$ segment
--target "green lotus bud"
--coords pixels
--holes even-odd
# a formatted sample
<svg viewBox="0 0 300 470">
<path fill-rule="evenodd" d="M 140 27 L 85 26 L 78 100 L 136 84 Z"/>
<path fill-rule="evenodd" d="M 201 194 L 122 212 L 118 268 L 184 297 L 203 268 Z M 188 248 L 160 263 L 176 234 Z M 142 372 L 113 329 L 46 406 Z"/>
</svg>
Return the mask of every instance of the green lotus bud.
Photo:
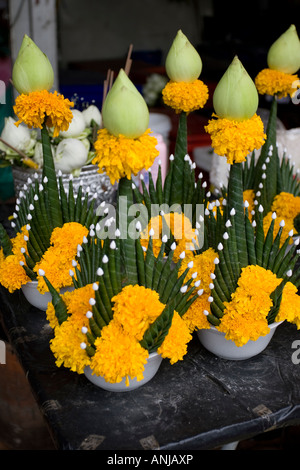
<svg viewBox="0 0 300 470">
<path fill-rule="evenodd" d="M 27 35 L 25 35 L 22 42 L 20 49 L 12 70 L 12 77 L 13 85 L 20 94 L 27 94 L 34 91 L 45 90 L 45 89 L 49 91 L 53 85 L 54 79 L 54 73 L 50 62 L 48 58 Z"/>
<path fill-rule="evenodd" d="M 167 74 L 170 79 L 177 82 L 183 81 L 184 82 L 190 82 L 196 80 L 200 76 L 202 69 L 202 61 L 196 49 L 192 45 L 184 34 L 179 29 L 166 58 L 165 65 Z"/>
<path fill-rule="evenodd" d="M 267 59 L 268 67 L 271 69 L 280 71 L 286 73 L 293 74 L 297 72 L 300 67 L 300 42 L 295 25 L 292 24 L 286 32 L 284 33 L 273 43 L 268 52 Z"/>
<path fill-rule="evenodd" d="M 216 114 L 220 117 L 239 121 L 251 118 L 256 112 L 259 100 L 257 90 L 254 83 L 236 55 L 232 62 L 220 80 L 215 90 L 213 97 L 213 104 Z"/>
<path fill-rule="evenodd" d="M 112 87 L 108 93 L 103 105 L 102 112 L 102 118 L 104 127 L 112 134 L 116 136 L 121 134 L 129 138 L 136 138 L 142 135 L 147 129 L 149 125 L 149 111 L 145 101 L 142 96 L 128 77 L 122 68 L 121 69 Z"/>
</svg>

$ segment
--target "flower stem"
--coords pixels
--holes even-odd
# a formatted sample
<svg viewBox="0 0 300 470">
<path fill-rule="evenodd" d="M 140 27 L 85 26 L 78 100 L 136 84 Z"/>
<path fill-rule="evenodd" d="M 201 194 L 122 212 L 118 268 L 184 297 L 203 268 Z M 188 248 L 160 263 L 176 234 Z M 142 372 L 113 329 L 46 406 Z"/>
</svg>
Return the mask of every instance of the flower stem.
<svg viewBox="0 0 300 470">
<path fill-rule="evenodd" d="M 184 158 L 187 153 L 187 116 L 185 112 L 181 112 L 179 119 L 178 129 L 175 148 L 173 169 L 170 202 L 171 205 L 176 203 L 181 205 L 183 202 L 183 189 L 182 180 L 184 173 Z"/>
<path fill-rule="evenodd" d="M 233 163 L 230 168 L 230 172 L 228 188 L 228 206 L 227 204 L 228 216 L 233 208 L 235 211 L 234 219 L 235 225 L 235 231 L 238 255 L 239 263 L 240 268 L 244 267 L 248 265 L 248 254 L 246 238 L 245 221 L 244 209 L 243 200 L 243 168 L 241 163 Z"/>
<path fill-rule="evenodd" d="M 277 98 L 275 95 L 272 101 L 268 123 L 266 132 L 267 138 L 261 150 L 261 153 L 256 165 L 256 169 L 254 187 L 255 192 L 259 190 L 259 185 L 262 181 L 261 175 L 265 172 L 262 168 L 268 155 L 270 160 L 267 166 L 268 177 L 264 180 L 264 187 L 262 193 L 263 198 L 261 200 L 261 204 L 263 205 L 265 213 L 270 212 L 272 201 L 277 193 L 278 165 L 278 159 L 276 143 L 277 110 Z M 269 152 L 271 146 L 273 147 L 272 152 Z"/>
<path fill-rule="evenodd" d="M 132 181 L 124 177 L 119 180 L 118 201 L 117 210 L 118 224 L 120 228 L 122 236 L 120 240 L 121 250 L 121 255 L 124 261 L 126 276 L 125 284 L 131 284 L 133 285 L 138 284 L 138 275 L 136 253 L 135 239 L 129 231 L 129 225 L 133 218 L 128 216 L 129 212 L 129 208 L 133 205 L 133 200 Z M 125 198 L 124 204 L 121 204 L 121 197 Z"/>
<path fill-rule="evenodd" d="M 50 216 L 52 223 L 53 227 L 60 227 L 63 225 L 62 212 L 60 203 L 59 194 L 56 175 L 53 158 L 51 147 L 50 138 L 45 123 L 41 131 L 42 142 L 43 152 L 43 182 L 46 176 L 47 180 L 46 186 L 49 196 L 49 204 Z"/>
</svg>

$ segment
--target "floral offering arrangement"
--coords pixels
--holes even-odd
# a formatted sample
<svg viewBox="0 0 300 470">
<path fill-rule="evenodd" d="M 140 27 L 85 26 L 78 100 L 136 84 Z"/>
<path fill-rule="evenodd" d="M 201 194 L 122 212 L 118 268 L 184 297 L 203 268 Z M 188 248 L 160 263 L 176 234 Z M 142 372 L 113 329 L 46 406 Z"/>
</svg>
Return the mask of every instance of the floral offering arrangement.
<svg viewBox="0 0 300 470">
<path fill-rule="evenodd" d="M 67 286 L 69 281 L 68 273 L 71 266 L 71 262 L 77 251 L 77 245 L 82 241 L 82 237 L 88 233 L 88 228 L 96 219 L 94 211 L 94 201 L 89 202 L 89 194 L 84 194 L 81 187 L 78 194 L 74 194 L 72 179 L 70 177 L 68 192 L 66 192 L 62 183 L 61 171 L 57 176 L 55 169 L 48 126 L 55 129 L 56 135 L 62 130 L 66 131 L 72 120 L 71 103 L 56 92 L 51 93 L 46 89 L 40 89 L 44 86 L 52 86 L 52 68 L 48 60 L 45 62 L 46 72 L 39 80 L 34 80 L 37 75 L 33 74 L 33 81 L 30 82 L 32 75 L 22 68 L 23 47 L 28 52 L 28 39 L 26 36 L 20 51 L 20 60 L 16 60 L 16 67 L 13 71 L 14 81 L 20 93 L 16 100 L 15 110 L 19 119 L 16 126 L 24 122 L 29 128 L 35 127 L 41 130 L 41 134 L 43 149 L 43 165 L 42 184 L 38 180 L 38 174 L 34 173 L 33 180 L 29 179 L 25 188 L 18 196 L 11 224 L 16 236 L 11 239 L 2 226 L 0 227 L 1 233 L 1 250 L 0 283 L 11 292 L 19 289 L 29 281 L 38 280 L 38 289 L 43 294 L 47 289 L 42 278 L 39 280 L 38 269 L 46 267 L 52 271 L 50 277 L 58 288 Z M 30 40 L 29 46 L 30 54 L 41 56 L 46 60 L 41 52 Z M 26 87 L 21 87 L 24 82 Z M 25 65 L 28 59 L 26 55 Z"/>
<path fill-rule="evenodd" d="M 13 69 L 13 84 L 20 94 L 17 98 L 14 108 L 17 118 L 7 117 L 0 138 L 0 167 L 13 165 L 38 170 L 43 168 L 43 153 L 40 130 L 46 114 L 48 118 L 48 127 L 55 167 L 65 173 L 77 174 L 84 165 L 88 165 L 94 157 L 94 143 L 95 133 L 101 125 L 102 119 L 99 109 L 93 104 L 88 105 L 82 110 L 73 108 L 75 104 L 55 93 L 51 94 L 47 93 L 53 85 L 53 72 L 52 67 L 48 60 L 29 37 L 25 35 Z M 30 87 L 35 85 L 36 77 L 47 80 L 45 84 L 46 89 L 37 90 L 31 95 L 32 107 L 26 94 Z M 61 108 L 60 118 L 64 119 L 65 114 L 68 113 L 68 119 L 57 126 L 57 121 L 51 110 L 55 106 L 58 115 Z M 32 76 L 33 83 L 24 85 L 24 80 L 28 75 Z M 38 115 L 36 105 L 40 103 L 40 110 Z"/>
<path fill-rule="evenodd" d="M 46 317 L 53 331 L 50 347 L 57 364 L 89 378 L 102 377 L 106 384 L 123 384 L 129 390 L 132 382 L 143 383 L 148 363 L 153 354 L 174 364 L 184 359 L 194 332 L 217 331 L 239 349 L 268 335 L 273 324 L 287 321 L 300 327 L 300 298 L 297 293 L 300 282 L 298 234 L 300 200 L 299 184 L 288 159 L 279 160 L 276 148 L 276 132 L 277 98 L 285 93 L 291 94 L 300 64 L 300 43 L 294 25 L 269 49 L 267 70 L 252 80 L 236 55 L 216 87 L 213 97 L 214 112 L 204 130 L 211 136 L 212 148 L 230 164 L 229 182 L 218 195 L 212 194 L 201 174 L 196 179 L 195 166 L 187 152 L 187 119 L 189 114 L 204 107 L 208 99 L 208 88 L 200 79 L 203 60 L 181 30 L 177 32 L 166 59 L 166 71 L 169 79 L 162 89 L 162 99 L 178 116 L 178 129 L 174 155 L 170 155 L 167 175 L 163 182 L 160 165 L 156 180 L 152 179 L 151 166 L 158 155 L 156 138 L 151 134 L 147 104 L 128 76 L 128 68 L 121 69 L 105 98 L 101 115 L 102 125 L 95 138 L 92 164 L 97 166 L 99 173 L 105 172 L 118 189 L 116 209 L 111 213 L 105 203 L 96 208 L 82 189 L 74 190 L 71 177 L 68 192 L 64 189 L 61 179 L 57 178 L 51 140 L 70 130 L 74 116 L 71 110 L 72 103 L 56 92 L 51 93 L 51 67 L 48 61 L 33 81 L 25 68 L 18 76 L 22 53 L 17 60 L 12 80 L 21 94 L 16 101 L 17 125 L 41 130 L 43 182 L 29 180 L 27 190 L 19 195 L 12 220 L 15 236 L 11 239 L 1 225 L 0 282 L 11 293 L 36 279 L 40 293 L 50 293 L 52 300 L 47 306 Z M 257 112 L 259 92 L 274 96 L 266 131 Z M 140 188 L 132 180 L 142 169 L 148 171 L 148 186 L 142 179 Z M 253 150 L 260 150 L 260 158 L 255 162 Z M 40 57 L 40 50 L 34 45 L 34 57 Z M 62 293 L 61 287 L 72 286 L 72 290 Z"/>
</svg>

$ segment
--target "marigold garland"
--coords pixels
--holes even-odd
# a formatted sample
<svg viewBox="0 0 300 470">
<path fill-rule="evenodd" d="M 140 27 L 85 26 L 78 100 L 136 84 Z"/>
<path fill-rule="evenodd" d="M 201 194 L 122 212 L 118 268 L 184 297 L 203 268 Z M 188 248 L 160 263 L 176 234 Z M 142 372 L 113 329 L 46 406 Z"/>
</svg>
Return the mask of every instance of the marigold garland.
<svg viewBox="0 0 300 470">
<path fill-rule="evenodd" d="M 130 179 L 132 174 L 137 175 L 137 173 L 143 169 L 147 169 L 151 167 L 155 159 L 159 154 L 157 147 L 157 141 L 155 137 L 149 135 L 150 129 L 136 139 L 128 138 L 122 135 L 117 137 L 109 133 L 107 129 L 99 129 L 98 136 L 94 145 L 96 153 L 92 163 L 99 166 L 99 173 L 106 172 L 109 177 L 112 184 L 124 177 Z"/>
<path fill-rule="evenodd" d="M 34 271 L 38 274 L 40 269 L 44 271 L 47 278 L 56 290 L 72 284 L 72 279 L 69 274 L 69 270 L 72 269 L 72 262 L 75 258 L 77 253 L 77 246 L 82 243 L 83 239 L 88 233 L 88 229 L 82 225 L 76 222 L 69 222 L 60 227 L 54 228 L 50 240 L 50 246 L 43 256 L 40 262 L 35 265 Z M 38 275 L 38 289 L 42 293 L 49 291 L 43 277 Z"/>
<path fill-rule="evenodd" d="M 298 77 L 295 73 L 294 75 L 275 70 L 267 68 L 259 72 L 255 79 L 255 84 L 259 93 L 262 95 L 266 94 L 271 96 L 276 95 L 280 98 L 288 96 L 293 97 L 297 90 L 300 86 Z"/>
<path fill-rule="evenodd" d="M 155 232 L 152 237 L 153 243 L 153 251 L 156 257 L 158 255 L 161 247 L 162 239 L 163 217 L 170 232 L 174 237 L 177 246 L 176 247 L 173 257 L 174 261 L 178 261 L 180 255 L 183 251 L 187 252 L 194 249 L 193 240 L 197 240 L 197 237 L 191 223 L 189 218 L 182 213 L 174 212 L 164 214 L 164 216 L 159 215 L 151 218 L 147 226 L 141 234 L 141 244 L 146 248 L 148 247 L 149 233 L 151 229 Z"/>
<path fill-rule="evenodd" d="M 198 109 L 203 108 L 208 99 L 208 87 L 200 80 L 198 79 L 191 82 L 177 82 L 170 80 L 166 85 L 162 91 L 162 95 L 164 103 L 174 109 L 176 113 L 184 112 L 188 114 L 189 113 Z"/>
<path fill-rule="evenodd" d="M 30 128 L 38 128 L 42 129 L 44 123 L 50 128 L 54 128 L 53 133 L 53 137 L 57 137 L 61 131 L 66 131 L 71 123 L 73 116 L 70 107 L 74 106 L 74 104 L 63 96 L 55 91 L 51 93 L 46 90 L 36 91 L 27 94 L 22 94 L 17 97 L 15 101 L 14 111 L 19 119 L 16 125 L 18 126 L 22 121 Z"/>
<path fill-rule="evenodd" d="M 227 161 L 230 165 L 235 162 L 239 163 L 245 161 L 247 156 L 255 149 L 260 149 L 266 138 L 266 136 L 261 118 L 256 113 L 252 118 L 241 121 L 237 121 L 224 118 L 219 118 L 215 115 L 212 116 L 218 118 L 210 120 L 207 126 L 205 126 L 205 130 L 211 135 L 212 145 L 216 154 L 227 157 Z"/>
</svg>

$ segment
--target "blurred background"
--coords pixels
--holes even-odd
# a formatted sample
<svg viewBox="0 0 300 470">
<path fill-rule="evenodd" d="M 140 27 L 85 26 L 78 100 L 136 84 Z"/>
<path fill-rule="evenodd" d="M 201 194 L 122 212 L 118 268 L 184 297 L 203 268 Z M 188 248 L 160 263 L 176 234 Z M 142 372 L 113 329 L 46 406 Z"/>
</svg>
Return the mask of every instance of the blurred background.
<svg viewBox="0 0 300 470">
<path fill-rule="evenodd" d="M 70 99 L 76 98 L 76 106 L 80 107 L 85 103 L 95 103 L 101 110 L 104 79 L 109 68 L 116 74 L 124 66 L 130 45 L 133 46 L 130 78 L 144 96 L 153 115 L 166 118 L 161 121 L 159 130 L 166 138 L 169 153 L 172 153 L 177 127 L 177 116 L 163 105 L 160 92 L 166 79 L 164 64 L 167 52 L 180 28 L 200 54 L 203 64 L 201 79 L 209 86 L 210 98 L 205 108 L 194 113 L 189 117 L 188 140 L 190 157 L 196 161 L 198 168 L 210 178 L 210 164 L 207 158 L 210 141 L 203 128 L 211 116 L 213 90 L 236 54 L 252 78 L 266 65 L 267 52 L 272 43 L 293 24 L 299 29 L 300 0 L 288 0 L 276 2 L 269 0 L 253 0 L 244 4 L 240 1 L 194 0 L 129 0 L 122 2 L 115 0 L 0 0 L 0 79 L 6 86 L 0 88 L 0 135 L 7 116 L 13 116 L 13 105 L 15 94 L 10 81 L 12 67 L 25 33 L 30 36 L 51 61 L 55 74 L 55 88 Z M 0 449 L 45 449 L 54 447 L 27 384 L 26 378 L 8 344 L 6 365 L 0 364 Z M 298 428 L 282 430 L 240 444 L 240 449 L 273 449 L 292 448 L 299 440 Z M 283 129 L 288 130 L 300 127 L 298 107 L 288 100 L 282 100 L 278 113 Z M 0 168 L 0 202 L 13 201 L 15 196 L 11 167 Z M 260 97 L 260 108 L 268 111 L 269 103 L 267 97 Z M 0 339 L 6 336 L 0 330 Z"/>
</svg>

